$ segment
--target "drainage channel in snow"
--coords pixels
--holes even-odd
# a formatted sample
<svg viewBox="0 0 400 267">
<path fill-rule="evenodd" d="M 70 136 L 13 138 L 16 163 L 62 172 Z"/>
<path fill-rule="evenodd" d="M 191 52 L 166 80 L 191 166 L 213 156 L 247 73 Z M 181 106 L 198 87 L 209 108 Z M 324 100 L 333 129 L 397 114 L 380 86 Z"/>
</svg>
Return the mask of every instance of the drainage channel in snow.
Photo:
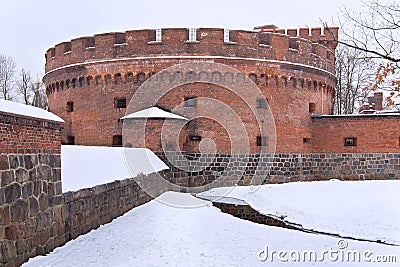
<svg viewBox="0 0 400 267">
<path fill-rule="evenodd" d="M 304 228 L 301 224 L 292 222 L 285 220 L 284 216 L 279 217 L 275 215 L 269 214 L 263 214 L 255 210 L 243 200 L 235 198 L 229 197 L 217 197 L 213 200 L 215 201 L 211 200 L 214 206 L 218 208 L 223 212 L 244 220 L 251 221 L 256 223 L 288 229 L 295 230 L 307 233 L 335 237 L 352 240 L 359 241 L 375 243 L 393 246 L 400 246 L 399 244 L 392 243 L 386 241 L 360 238 L 333 233 Z M 197 195 L 198 198 L 206 200 L 206 198 L 202 198 L 201 196 Z M 207 200 L 210 200 L 210 197 L 207 197 Z"/>
</svg>

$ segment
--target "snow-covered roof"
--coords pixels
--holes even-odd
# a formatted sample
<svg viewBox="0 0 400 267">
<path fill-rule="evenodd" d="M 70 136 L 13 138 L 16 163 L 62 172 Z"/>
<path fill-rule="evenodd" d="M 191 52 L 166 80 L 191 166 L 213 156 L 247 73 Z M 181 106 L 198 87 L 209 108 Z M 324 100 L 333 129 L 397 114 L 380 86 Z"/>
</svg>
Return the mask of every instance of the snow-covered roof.
<svg viewBox="0 0 400 267">
<path fill-rule="evenodd" d="M 152 118 L 167 119 L 171 119 L 188 120 L 188 119 L 182 116 L 169 112 L 163 110 L 157 107 L 152 107 L 150 108 L 149 108 L 132 113 L 121 118 L 122 119 L 139 119 Z"/>
<path fill-rule="evenodd" d="M 35 107 L 18 103 L 6 100 L 0 99 L 0 111 L 3 112 L 9 113 L 26 116 L 36 118 L 42 119 L 59 122 L 64 122 L 64 120 L 52 113 L 42 109 Z"/>
<path fill-rule="evenodd" d="M 113 182 L 113 181 L 136 177 L 139 173 L 148 174 L 167 169 L 169 167 L 150 150 L 145 148 L 106 147 L 82 146 L 67 146 L 63 145 L 61 149 L 61 170 L 62 186 L 63 192 L 74 191 L 85 188 L 90 188 L 102 184 Z"/>
</svg>

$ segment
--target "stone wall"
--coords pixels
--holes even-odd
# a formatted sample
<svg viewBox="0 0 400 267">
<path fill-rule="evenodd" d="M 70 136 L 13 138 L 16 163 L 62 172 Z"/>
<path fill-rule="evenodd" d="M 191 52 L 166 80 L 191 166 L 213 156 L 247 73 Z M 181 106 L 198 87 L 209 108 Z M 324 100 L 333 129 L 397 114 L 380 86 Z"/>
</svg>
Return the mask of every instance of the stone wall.
<svg viewBox="0 0 400 267">
<path fill-rule="evenodd" d="M 0 112 L 0 228 L 0 264 L 7 264 L 12 266 L 17 256 L 25 254 L 28 246 L 34 247 L 35 242 L 40 242 L 41 234 L 40 230 L 35 235 L 27 229 L 31 227 L 36 228 L 41 226 L 29 224 L 31 218 L 42 218 L 42 213 L 47 210 L 50 200 L 61 194 L 61 162 L 60 158 L 61 140 L 60 136 L 62 123 L 50 121 L 3 112 Z M 30 232 L 33 236 L 28 236 Z"/>
<path fill-rule="evenodd" d="M 280 183 L 300 181 L 326 180 L 334 178 L 344 180 L 400 179 L 400 154 L 388 153 L 342 153 L 290 153 L 238 155 L 189 153 L 181 154 L 173 151 L 164 153 L 156 153 L 171 167 L 166 176 L 180 186 L 191 187 L 208 185 L 217 179 L 219 180 L 211 187 L 222 186 L 230 186 L 235 184 L 244 185 L 266 183 Z M 169 156 L 169 162 L 165 155 Z"/>
<path fill-rule="evenodd" d="M 147 176 L 141 176 L 135 179 L 128 179 L 77 191 L 49 196 L 45 194 L 36 201 L 36 193 L 33 197 L 26 199 L 22 196 L 17 199 L 6 199 L 7 202 L 0 206 L 0 223 L 1 235 L 0 266 L 17 266 L 32 257 L 45 254 L 73 239 L 111 221 L 133 208 L 151 200 L 155 196 L 150 196 L 139 187 L 136 181 L 140 179 L 149 183 L 153 182 L 157 173 Z M 159 194 L 165 192 L 160 187 Z"/>
<path fill-rule="evenodd" d="M 297 230 L 302 229 L 300 225 L 296 227 L 296 225 L 290 224 L 286 222 L 282 219 L 272 215 L 264 215 L 255 210 L 249 205 L 242 205 L 232 204 L 217 202 L 213 202 L 213 206 L 217 207 L 223 212 L 239 218 L 245 220 L 251 221 L 255 223 L 268 225 L 269 226 L 274 226 L 288 229 Z"/>
</svg>

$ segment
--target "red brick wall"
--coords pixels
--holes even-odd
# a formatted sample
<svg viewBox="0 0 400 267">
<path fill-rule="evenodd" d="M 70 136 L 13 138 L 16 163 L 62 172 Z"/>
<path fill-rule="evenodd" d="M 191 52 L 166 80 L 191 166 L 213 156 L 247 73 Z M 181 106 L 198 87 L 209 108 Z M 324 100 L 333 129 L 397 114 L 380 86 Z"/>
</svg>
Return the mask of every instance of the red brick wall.
<svg viewBox="0 0 400 267">
<path fill-rule="evenodd" d="M 275 119 L 278 138 L 277 143 L 277 152 L 299 151 L 309 151 L 309 144 L 304 144 L 302 139 L 311 135 L 309 108 L 309 103 L 316 103 L 316 113 L 331 114 L 335 83 L 334 70 L 334 57 L 327 58 L 327 54 L 334 52 L 319 44 L 314 44 L 305 38 L 304 31 L 296 40 L 299 46 L 297 50 L 289 49 L 289 36 L 278 33 L 270 33 L 270 45 L 260 44 L 260 33 L 249 31 L 232 31 L 236 36 L 236 43 L 223 43 L 223 29 L 198 29 L 198 43 L 187 43 L 188 35 L 187 29 L 163 29 L 162 43 L 149 42 L 149 30 L 129 31 L 125 33 L 126 45 L 115 45 L 115 34 L 109 33 L 95 36 L 95 48 L 86 48 L 86 38 L 72 39 L 70 52 L 64 53 L 65 44 L 60 44 L 46 52 L 46 74 L 44 78 L 49 99 L 49 109 L 66 121 L 62 136 L 64 142 L 70 134 L 75 137 L 75 144 L 96 145 L 112 145 L 112 135 L 122 134 L 122 125 L 119 120 L 125 113 L 127 109 L 118 109 L 113 106 L 115 97 L 126 97 L 128 102 L 142 83 L 152 75 L 174 65 L 189 62 L 210 62 L 221 63 L 232 67 L 250 77 L 258 86 L 268 101 Z M 181 103 L 186 94 L 216 98 L 232 107 L 241 107 L 240 98 L 228 97 L 223 90 L 205 82 L 196 89 L 189 83 L 171 92 L 170 96 L 160 100 L 160 105 L 170 109 Z M 249 131 L 250 149 L 254 153 L 260 150 L 255 145 L 255 139 L 258 134 L 255 123 L 250 114 L 244 111 L 239 113 Z M 218 137 L 215 133 L 221 133 L 221 138 L 215 139 L 219 152 L 228 152 L 229 148 L 220 127 L 214 123 L 215 128 L 211 132 L 208 128 L 198 129 L 203 135 Z M 316 42 L 324 43 L 326 38 L 316 31 L 308 38 Z M 66 112 L 66 104 L 71 100 L 74 104 L 74 112 Z M 186 146 L 196 152 L 196 146 Z M 153 95 L 150 89 L 148 95 Z"/>
<path fill-rule="evenodd" d="M 0 154 L 7 153 L 5 154 L 14 153 L 36 153 L 39 151 L 46 153 L 54 153 L 59 154 L 61 148 L 60 135 L 62 126 L 61 123 L 53 122 L 29 117 L 18 115 L 2 112 L 0 112 L 0 134 L 1 138 L 0 147 Z"/>
<path fill-rule="evenodd" d="M 400 117 L 396 115 L 390 116 L 363 115 L 352 117 L 325 117 L 312 119 L 312 131 L 313 133 L 311 141 L 312 145 L 312 152 L 327 153 L 387 153 L 400 153 Z M 344 138 L 357 138 L 356 142 L 356 146 L 344 146 Z"/>
</svg>

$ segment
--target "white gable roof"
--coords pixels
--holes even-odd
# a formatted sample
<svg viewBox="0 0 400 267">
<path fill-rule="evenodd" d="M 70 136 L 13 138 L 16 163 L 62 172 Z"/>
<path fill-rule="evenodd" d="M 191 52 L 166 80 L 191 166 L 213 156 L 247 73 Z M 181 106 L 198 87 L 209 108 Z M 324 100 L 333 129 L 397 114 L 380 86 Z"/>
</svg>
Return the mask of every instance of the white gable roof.
<svg viewBox="0 0 400 267">
<path fill-rule="evenodd" d="M 18 103 L 6 100 L 0 99 L 0 111 L 4 112 L 9 113 L 26 116 L 36 118 L 42 119 L 59 122 L 64 122 L 64 120 L 52 113 L 42 109 L 35 107 Z"/>
<path fill-rule="evenodd" d="M 122 119 L 139 119 L 152 118 L 169 119 L 173 119 L 188 120 L 188 119 L 182 116 L 172 113 L 163 110 L 157 107 L 152 107 L 150 108 L 149 108 L 132 113 L 121 118 Z"/>
</svg>

